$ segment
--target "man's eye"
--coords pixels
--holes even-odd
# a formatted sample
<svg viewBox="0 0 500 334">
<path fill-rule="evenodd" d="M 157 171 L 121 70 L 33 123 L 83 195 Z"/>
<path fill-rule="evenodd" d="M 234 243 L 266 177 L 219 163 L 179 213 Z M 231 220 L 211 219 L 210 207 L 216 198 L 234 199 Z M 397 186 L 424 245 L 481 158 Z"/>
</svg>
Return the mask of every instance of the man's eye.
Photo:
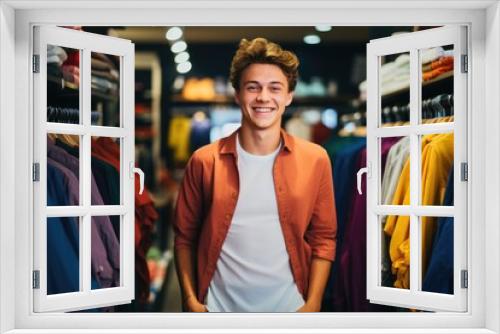
<svg viewBox="0 0 500 334">
<path fill-rule="evenodd" d="M 281 87 L 271 87 L 271 90 L 275 92 L 277 92 L 281 90 Z"/>
<path fill-rule="evenodd" d="M 247 86 L 247 89 L 251 91 L 253 91 L 257 90 L 257 87 L 255 86 Z"/>
</svg>

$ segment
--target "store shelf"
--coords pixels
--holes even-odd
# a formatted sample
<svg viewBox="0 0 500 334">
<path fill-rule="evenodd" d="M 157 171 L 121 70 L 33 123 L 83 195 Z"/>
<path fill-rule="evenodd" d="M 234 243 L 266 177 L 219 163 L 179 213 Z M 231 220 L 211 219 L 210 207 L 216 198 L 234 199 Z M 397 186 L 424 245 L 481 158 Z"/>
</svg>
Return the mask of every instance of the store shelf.
<svg viewBox="0 0 500 334">
<path fill-rule="evenodd" d="M 60 98 L 78 98 L 80 91 L 79 87 L 77 84 L 69 82 L 59 77 L 48 75 L 47 76 L 48 89 L 55 89 L 59 90 L 57 96 Z M 104 93 L 95 89 L 92 89 L 91 92 L 92 97 L 101 100 L 114 102 L 118 101 L 118 95 L 108 94 Z"/>
<path fill-rule="evenodd" d="M 448 79 L 453 78 L 453 71 L 449 71 L 435 78 L 428 81 L 423 82 L 422 87 L 423 88 L 431 88 L 436 85 L 444 82 Z M 387 93 L 382 96 L 385 100 L 385 98 L 390 98 L 394 95 L 398 95 L 409 92 L 409 87 L 406 87 Z"/>
<path fill-rule="evenodd" d="M 454 71 L 449 71 L 433 79 L 426 81 L 422 83 L 422 94 L 424 98 L 428 94 L 432 94 L 437 93 L 441 91 L 448 91 L 453 88 L 453 79 Z M 392 92 L 387 93 L 382 96 L 383 104 L 389 104 L 395 101 L 401 100 L 404 96 L 409 102 L 409 87 L 403 87 L 405 88 L 398 89 Z"/>
</svg>

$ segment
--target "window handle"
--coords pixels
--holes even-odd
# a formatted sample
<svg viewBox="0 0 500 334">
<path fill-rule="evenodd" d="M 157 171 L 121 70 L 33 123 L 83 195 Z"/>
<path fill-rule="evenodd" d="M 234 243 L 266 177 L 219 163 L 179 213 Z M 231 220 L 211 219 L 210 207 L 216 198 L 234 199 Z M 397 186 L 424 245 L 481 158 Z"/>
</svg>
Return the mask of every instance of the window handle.
<svg viewBox="0 0 500 334">
<path fill-rule="evenodd" d="M 139 177 L 140 185 L 139 194 L 142 194 L 144 189 L 144 181 L 145 175 L 143 171 L 139 168 L 135 167 L 135 166 L 134 162 L 130 162 L 130 178 L 132 178 L 133 179 L 136 173 L 140 176 Z"/>
<path fill-rule="evenodd" d="M 357 175 L 357 188 L 358 192 L 360 195 L 362 194 L 361 183 L 362 174 L 366 173 L 367 174 L 367 178 L 369 178 L 371 173 L 370 163 L 369 162 L 367 167 L 364 167 L 358 170 Z"/>
</svg>

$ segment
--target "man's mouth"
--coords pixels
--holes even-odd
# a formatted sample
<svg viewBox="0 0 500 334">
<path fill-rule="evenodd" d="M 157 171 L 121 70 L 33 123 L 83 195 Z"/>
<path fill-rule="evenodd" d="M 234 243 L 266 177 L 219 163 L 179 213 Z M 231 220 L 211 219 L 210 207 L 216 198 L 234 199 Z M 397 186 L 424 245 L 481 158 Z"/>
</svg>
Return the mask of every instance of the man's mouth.
<svg viewBox="0 0 500 334">
<path fill-rule="evenodd" d="M 254 107 L 252 108 L 254 112 L 259 113 L 270 113 L 274 111 L 274 108 L 270 107 Z"/>
</svg>

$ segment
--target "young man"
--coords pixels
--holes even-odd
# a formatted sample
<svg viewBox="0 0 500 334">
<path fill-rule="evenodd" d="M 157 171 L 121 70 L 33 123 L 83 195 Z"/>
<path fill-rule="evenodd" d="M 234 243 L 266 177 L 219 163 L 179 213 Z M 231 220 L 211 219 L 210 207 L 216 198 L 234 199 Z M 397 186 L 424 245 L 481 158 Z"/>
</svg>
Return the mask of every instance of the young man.
<svg viewBox="0 0 500 334">
<path fill-rule="evenodd" d="M 188 163 L 179 194 L 174 221 L 176 267 L 182 290 L 185 309 L 192 312 L 320 312 L 323 293 L 335 253 L 336 239 L 336 222 L 331 165 L 327 153 L 319 146 L 287 134 L 281 128 L 281 119 L 286 107 L 291 104 L 298 73 L 298 59 L 294 54 L 262 38 L 257 38 L 251 41 L 242 40 L 231 64 L 230 80 L 235 90 L 235 99 L 242 111 L 242 126 L 231 135 L 196 151 Z"/>
</svg>

